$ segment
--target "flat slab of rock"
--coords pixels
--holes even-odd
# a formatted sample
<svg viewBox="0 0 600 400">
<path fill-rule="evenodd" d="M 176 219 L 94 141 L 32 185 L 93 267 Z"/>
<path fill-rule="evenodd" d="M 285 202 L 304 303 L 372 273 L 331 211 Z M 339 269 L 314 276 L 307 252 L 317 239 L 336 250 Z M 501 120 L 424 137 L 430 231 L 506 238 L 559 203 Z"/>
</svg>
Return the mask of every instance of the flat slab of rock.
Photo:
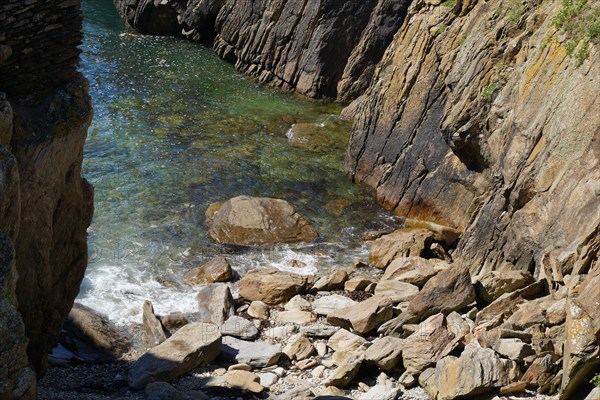
<svg viewBox="0 0 600 400">
<path fill-rule="evenodd" d="M 241 340 L 233 337 L 225 336 L 222 341 L 222 349 L 221 358 L 227 362 L 247 364 L 255 368 L 262 368 L 276 364 L 282 352 L 281 347 L 265 342 L 252 342 Z"/>
<path fill-rule="evenodd" d="M 248 391 L 255 393 L 260 393 L 265 389 L 260 383 L 260 377 L 252 372 L 240 370 L 227 371 L 224 375 L 218 376 L 213 376 L 201 379 L 199 383 L 203 388 L 209 388 L 220 387 L 239 390 Z"/>
<path fill-rule="evenodd" d="M 255 339 L 259 334 L 258 330 L 253 322 L 241 317 L 237 316 L 232 316 L 221 326 L 221 332 L 223 336 L 231 336 L 247 340 Z"/>
<path fill-rule="evenodd" d="M 323 384 L 326 386 L 345 387 L 349 385 L 353 379 L 357 376 L 363 361 L 363 352 L 359 350 L 346 357 Z"/>
<path fill-rule="evenodd" d="M 340 328 L 340 327 L 329 325 L 322 323 L 318 323 L 316 324 L 312 324 L 300 327 L 300 333 L 310 337 L 324 338 L 328 338 L 335 334 Z"/>
<path fill-rule="evenodd" d="M 373 282 L 371 277 L 364 276 L 358 276 L 351 278 L 345 282 L 344 286 L 344 290 L 351 292 L 360 291 L 364 290 Z"/>
<path fill-rule="evenodd" d="M 209 225 L 208 236 L 219 243 L 237 245 L 265 245 L 281 243 L 309 242 L 318 237 L 318 233 L 305 218 L 299 215 L 291 204 L 284 200 L 279 199 L 239 196 L 225 202 L 215 211 L 216 206 L 211 209 L 211 214 L 207 221 Z"/>
<path fill-rule="evenodd" d="M 369 389 L 366 393 L 362 394 L 358 397 L 358 400 L 396 400 L 400 398 L 402 391 L 400 388 L 388 387 L 385 385 L 375 385 Z"/>
<path fill-rule="evenodd" d="M 197 293 L 197 297 L 199 316 L 199 321 L 211 323 L 220 326 L 231 316 L 235 314 L 234 301 L 229 288 L 226 284 L 220 283 L 216 283 L 200 288 Z"/>
<path fill-rule="evenodd" d="M 478 299 L 487 304 L 491 303 L 502 295 L 525 287 L 531 284 L 535 281 L 531 274 L 526 271 L 519 271 L 505 270 L 501 271 L 491 271 L 481 276 L 475 286 Z"/>
<path fill-rule="evenodd" d="M 434 233 L 426 229 L 399 229 L 372 242 L 370 250 L 368 262 L 373 265 L 379 268 L 386 268 L 395 258 L 414 256 L 418 257 L 422 256 L 434 239 Z"/>
<path fill-rule="evenodd" d="M 323 315 L 328 316 L 334 314 L 339 310 L 358 304 L 359 303 L 347 297 L 340 295 L 330 295 L 321 297 L 313 301 L 312 306 L 314 312 L 319 315 Z"/>
<path fill-rule="evenodd" d="M 277 313 L 276 320 L 283 323 L 291 323 L 303 325 L 312 322 L 316 320 L 316 315 L 309 311 L 290 310 L 292 311 L 282 311 Z"/>
<path fill-rule="evenodd" d="M 419 288 L 412 284 L 404 282 L 391 280 L 381 281 L 376 285 L 374 294 L 377 295 L 388 298 L 395 303 L 399 303 L 408 301 L 414 298 L 419 292 Z"/>
<path fill-rule="evenodd" d="M 273 305 L 285 302 L 306 289 L 308 280 L 306 276 L 291 273 L 272 268 L 265 269 L 256 269 L 249 272 L 241 279 L 239 285 L 239 294 L 241 298 L 251 301 L 261 301 L 267 304 Z"/>
<path fill-rule="evenodd" d="M 221 335 L 217 326 L 213 324 L 203 323 L 192 323 L 183 327 L 165 341 L 142 355 L 130 368 L 128 376 L 128 384 L 135 389 L 143 389 L 148 383 L 158 381 L 170 381 L 200 366 L 209 364 L 221 353 Z"/>
<path fill-rule="evenodd" d="M 392 306 L 393 302 L 388 298 L 380 296 L 373 296 L 373 297 L 351 306 L 340 310 L 333 315 L 328 316 L 327 320 L 330 324 L 340 326 L 346 328 L 350 327 L 360 333 L 365 334 L 377 328 L 383 323 L 389 320 L 393 317 L 393 310 Z"/>
<path fill-rule="evenodd" d="M 184 276 L 184 281 L 189 284 L 193 285 L 202 284 L 209 284 L 219 282 L 225 282 L 230 281 L 233 277 L 233 272 L 229 263 L 225 257 L 219 256 L 210 260 L 201 266 L 188 271 Z"/>
</svg>

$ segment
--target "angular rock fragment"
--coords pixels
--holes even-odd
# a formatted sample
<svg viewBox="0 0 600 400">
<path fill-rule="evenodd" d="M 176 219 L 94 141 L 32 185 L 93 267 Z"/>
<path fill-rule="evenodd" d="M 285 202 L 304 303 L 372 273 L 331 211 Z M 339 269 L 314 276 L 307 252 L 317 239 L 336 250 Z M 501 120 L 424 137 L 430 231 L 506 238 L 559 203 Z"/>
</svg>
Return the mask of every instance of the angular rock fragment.
<svg viewBox="0 0 600 400">
<path fill-rule="evenodd" d="M 288 301 L 297 294 L 301 293 L 306 287 L 308 282 L 307 277 L 300 275 L 269 268 L 270 269 L 258 269 L 248 272 L 240 281 L 239 291 L 240 297 L 250 301 L 261 301 L 267 304 L 279 304 Z"/>
</svg>

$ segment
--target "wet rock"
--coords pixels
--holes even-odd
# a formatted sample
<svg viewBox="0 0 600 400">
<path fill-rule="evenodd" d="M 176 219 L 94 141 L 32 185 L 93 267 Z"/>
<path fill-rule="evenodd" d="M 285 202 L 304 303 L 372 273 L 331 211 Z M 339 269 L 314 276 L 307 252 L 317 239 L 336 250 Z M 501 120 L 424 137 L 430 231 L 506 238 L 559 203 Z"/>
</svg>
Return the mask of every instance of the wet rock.
<svg viewBox="0 0 600 400">
<path fill-rule="evenodd" d="M 270 314 L 268 305 L 261 301 L 252 301 L 247 311 L 250 316 L 257 319 L 264 320 L 268 319 Z"/>
<path fill-rule="evenodd" d="M 343 360 L 324 383 L 325 386 L 345 387 L 349 385 L 353 379 L 357 376 L 363 361 L 363 351 L 355 351 Z"/>
<path fill-rule="evenodd" d="M 530 273 L 526 271 L 498 270 L 500 271 L 492 271 L 483 275 L 478 281 L 475 286 L 478 299 L 487 304 L 491 303 L 505 293 L 509 293 L 527 286 L 535 282 Z"/>
<path fill-rule="evenodd" d="M 378 366 L 380 369 L 387 370 L 394 368 L 402 361 L 403 340 L 398 338 L 390 337 L 383 337 L 375 340 L 367 350 L 364 355 L 365 361 L 372 363 Z"/>
<path fill-rule="evenodd" d="M 379 327 L 382 323 L 387 321 L 392 318 L 393 314 L 392 305 L 392 301 L 388 298 L 380 296 L 374 296 L 357 304 L 341 309 L 333 315 L 328 316 L 327 321 L 332 324 L 346 328 L 350 327 L 360 333 L 365 334 Z"/>
<path fill-rule="evenodd" d="M 221 350 L 221 336 L 216 325 L 205 323 L 193 323 L 185 326 L 178 331 L 164 342 L 143 354 L 130 368 L 128 378 L 129 385 L 135 389 L 142 389 L 149 383 L 157 381 L 168 381 L 176 378 L 202 365 L 206 365 L 213 361 L 219 354 Z"/>
<path fill-rule="evenodd" d="M 424 285 L 422 289 L 411 301 L 409 307 L 409 312 L 421 319 L 437 313 L 449 313 L 464 308 L 475 300 L 475 293 L 468 270 L 464 268 L 452 268 L 447 270 L 442 271 L 432 278 Z"/>
<path fill-rule="evenodd" d="M 313 285 L 313 289 L 321 291 L 328 291 L 341 289 L 344 285 L 344 284 L 348 279 L 348 275 L 346 271 L 340 270 L 335 270 L 329 274 L 318 279 Z"/>
<path fill-rule="evenodd" d="M 249 340 L 256 338 L 260 334 L 253 322 L 246 319 L 238 316 L 230 316 L 221 327 L 221 334 L 224 336 L 231 336 L 242 339 Z"/>
<path fill-rule="evenodd" d="M 379 268 L 385 268 L 395 259 L 401 257 L 417 256 L 422 256 L 429 246 L 433 241 L 434 233 L 425 229 L 399 229 L 372 242 L 369 255 L 369 263 Z"/>
<path fill-rule="evenodd" d="M 399 281 L 389 280 L 386 281 L 382 280 L 376 285 L 374 294 L 377 296 L 380 296 L 388 298 L 394 303 L 399 303 L 411 300 L 419 293 L 419 288 L 416 286 L 409 283 Z"/>
<path fill-rule="evenodd" d="M 90 308 L 75 302 L 64 324 L 64 329 L 75 345 L 74 353 L 79 354 L 81 358 L 93 360 L 113 360 L 119 358 L 130 349 L 130 343 L 128 337 L 115 326 L 106 316 L 95 311 Z"/>
<path fill-rule="evenodd" d="M 330 315 L 336 314 L 339 310 L 358 304 L 357 302 L 347 297 L 340 295 L 327 295 L 319 298 L 313 301 L 312 306 L 313 309 L 316 314 L 321 315 L 329 316 Z"/>
<path fill-rule="evenodd" d="M 307 277 L 300 275 L 282 271 L 275 269 L 258 269 L 248 272 L 240 281 L 239 294 L 241 298 L 252 301 L 258 300 L 271 305 L 282 303 L 289 300 L 294 296 L 305 290 L 308 281 Z"/>
<path fill-rule="evenodd" d="M 153 306 L 150 301 L 146 300 L 143 306 L 143 317 L 144 335 L 146 346 L 147 347 L 151 348 L 163 342 L 167 339 L 163 326 L 160 320 L 155 316 Z"/>
<path fill-rule="evenodd" d="M 239 196 L 229 200 L 223 204 L 219 210 L 215 212 L 211 219 L 208 234 L 211 238 L 219 243 L 250 246 L 283 243 L 310 242 L 319 235 L 305 218 L 297 214 L 293 206 L 284 200 L 243 196 Z"/>
<path fill-rule="evenodd" d="M 161 321 L 163 325 L 167 330 L 172 331 L 176 330 L 188 324 L 190 322 L 185 315 L 179 312 L 173 313 L 167 315 L 163 317 Z"/>
<path fill-rule="evenodd" d="M 262 341 L 253 342 L 245 341 L 231 337 L 225 336 L 223 340 L 222 352 L 220 357 L 225 361 L 233 363 L 244 363 L 256 368 L 262 368 L 276 364 L 281 354 L 281 348 Z"/>
<path fill-rule="evenodd" d="M 265 389 L 260 383 L 260 379 L 258 375 L 248 371 L 235 370 L 226 372 L 224 375 L 218 376 L 213 376 L 201 379 L 199 383 L 203 388 L 211 388 L 220 387 L 245 391 L 248 391 L 254 393 L 260 393 Z"/>
<path fill-rule="evenodd" d="M 191 391 L 183 392 L 178 390 L 171 385 L 165 382 L 153 382 L 146 385 L 145 391 L 146 399 L 149 400 L 175 400 L 173 399 L 182 400 L 207 400 L 210 398 L 203 393 L 198 391 Z"/>
<path fill-rule="evenodd" d="M 306 337 L 302 335 L 296 335 L 288 340 L 287 344 L 283 349 L 283 353 L 291 360 L 303 360 L 311 356 L 315 353 L 315 349 L 310 340 Z"/>
<path fill-rule="evenodd" d="M 452 348 L 448 346 L 452 343 L 454 336 L 445 326 L 445 319 L 443 314 L 438 314 L 421 323 L 416 331 L 404 340 L 402 355 L 403 365 L 410 374 L 417 375 L 432 365 L 451 352 Z"/>
<path fill-rule="evenodd" d="M 184 276 L 184 281 L 189 284 L 193 285 L 202 284 L 210 284 L 218 282 L 225 282 L 230 281 L 233 277 L 233 272 L 229 263 L 225 257 L 220 256 L 212 259 L 201 266 L 188 271 Z"/>
<path fill-rule="evenodd" d="M 212 323 L 218 326 L 220 326 L 231 316 L 235 314 L 234 301 L 229 288 L 226 284 L 219 283 L 205 286 L 199 289 L 196 297 L 198 305 L 199 316 L 198 321 Z"/>
<path fill-rule="evenodd" d="M 450 268 L 449 264 L 439 260 L 433 259 L 426 259 L 419 257 L 400 257 L 391 262 L 389 266 L 387 267 L 381 280 L 393 280 L 410 283 L 419 287 L 421 287 L 440 270 Z"/>
<path fill-rule="evenodd" d="M 442 359 L 437 363 L 433 376 L 426 382 L 426 390 L 431 396 L 440 400 L 448 400 L 462 397 L 479 395 L 509 384 L 516 378 L 516 363 L 499 358 L 493 350 L 480 348 L 474 342 L 467 345 L 460 357 L 449 356 Z"/>
</svg>

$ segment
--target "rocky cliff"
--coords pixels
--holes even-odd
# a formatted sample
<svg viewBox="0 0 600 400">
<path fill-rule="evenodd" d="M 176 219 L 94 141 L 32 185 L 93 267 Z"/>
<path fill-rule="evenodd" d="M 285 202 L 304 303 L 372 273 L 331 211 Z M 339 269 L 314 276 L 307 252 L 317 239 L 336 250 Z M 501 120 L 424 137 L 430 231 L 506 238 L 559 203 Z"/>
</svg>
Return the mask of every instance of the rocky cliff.
<svg viewBox="0 0 600 400">
<path fill-rule="evenodd" d="M 59 331 L 78 291 L 87 263 L 86 229 L 90 225 L 93 208 L 93 189 L 81 176 L 83 146 L 92 114 L 87 82 L 77 71 L 82 20 L 78 0 L 47 1 L 33 0 L 24 3 L 17 0 L 8 0 L 0 5 L 0 286 L 0 328 L 3 338 L 0 348 L 0 398 L 10 399 L 35 397 L 35 378 L 28 365 L 38 374 L 44 371 L 48 352 L 56 342 Z"/>
</svg>

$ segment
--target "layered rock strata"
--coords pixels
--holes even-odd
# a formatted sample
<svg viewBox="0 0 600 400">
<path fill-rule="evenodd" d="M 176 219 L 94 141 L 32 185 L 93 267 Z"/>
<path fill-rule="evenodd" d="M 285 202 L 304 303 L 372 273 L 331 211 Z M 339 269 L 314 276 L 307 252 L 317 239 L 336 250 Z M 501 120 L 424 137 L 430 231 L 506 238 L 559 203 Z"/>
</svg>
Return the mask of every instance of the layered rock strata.
<svg viewBox="0 0 600 400">
<path fill-rule="evenodd" d="M 86 230 L 91 221 L 93 206 L 93 189 L 81 176 L 83 146 L 92 114 L 87 82 L 76 70 L 80 52 L 77 46 L 82 38 L 80 5 L 78 0 L 47 1 L 39 0 L 21 1 L 9 0 L 0 4 L 0 183 L 0 233 L 2 237 L 0 283 L 0 301 L 3 311 L 0 315 L 0 330 L 10 337 L 0 348 L 0 397 L 8 399 L 35 398 L 35 378 L 28 365 L 39 374 L 45 370 L 47 354 L 58 339 L 58 334 L 78 292 L 87 262 Z"/>
</svg>

